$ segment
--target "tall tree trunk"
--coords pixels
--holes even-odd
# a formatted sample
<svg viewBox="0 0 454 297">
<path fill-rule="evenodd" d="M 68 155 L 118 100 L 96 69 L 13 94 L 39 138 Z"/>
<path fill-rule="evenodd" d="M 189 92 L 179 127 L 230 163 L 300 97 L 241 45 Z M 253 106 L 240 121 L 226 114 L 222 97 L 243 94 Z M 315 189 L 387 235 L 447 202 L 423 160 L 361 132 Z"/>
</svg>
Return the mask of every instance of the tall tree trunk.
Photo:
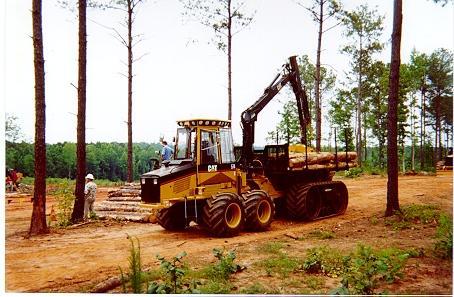
<svg viewBox="0 0 454 297">
<path fill-rule="evenodd" d="M 420 170 L 423 170 L 424 168 L 424 133 L 423 135 L 424 127 L 424 107 L 425 103 L 424 96 L 424 92 L 422 89 L 421 94 L 421 101 L 420 120 Z"/>
<path fill-rule="evenodd" d="M 402 150 L 402 156 L 401 154 L 402 162 L 402 172 L 405 172 L 406 171 L 405 160 L 405 146 L 404 139 L 401 144 Z"/>
<path fill-rule="evenodd" d="M 432 162 L 434 167 L 435 167 L 438 160 L 439 142 L 439 110 L 438 95 L 434 98 L 435 112 L 435 136 L 434 147 L 433 158 Z"/>
<path fill-rule="evenodd" d="M 362 164 L 362 116 L 361 118 L 362 112 L 361 104 L 362 98 L 362 37 L 360 37 L 360 42 L 359 69 L 359 75 L 358 88 L 356 112 L 357 114 L 357 124 L 356 135 L 357 149 L 356 147 L 358 164 L 361 168 Z"/>
<path fill-rule="evenodd" d="M 415 169 L 415 150 L 416 142 L 415 138 L 416 134 L 415 130 L 415 105 L 414 107 L 415 101 L 413 101 L 413 94 L 412 96 L 411 116 L 411 170 L 414 171 Z"/>
<path fill-rule="evenodd" d="M 45 82 L 44 59 L 43 47 L 42 24 L 42 15 L 41 10 L 42 4 L 41 0 L 33 0 L 32 4 L 33 36 L 34 56 L 35 94 L 35 141 L 34 148 L 35 162 L 34 166 L 35 182 L 33 201 L 33 207 L 29 235 L 43 234 L 49 232 L 46 221 L 46 155 L 45 132 Z"/>
<path fill-rule="evenodd" d="M 442 160 L 442 152 L 443 148 L 442 141 L 442 136 L 441 117 L 441 94 L 439 94 L 436 107 L 437 109 L 436 115 L 437 119 L 437 123 L 438 137 L 438 153 L 436 162 L 437 161 Z"/>
<path fill-rule="evenodd" d="M 422 125 L 423 131 L 422 137 L 423 139 L 423 165 L 426 166 L 425 164 L 426 162 L 426 144 L 425 140 L 426 136 L 426 96 L 424 91 L 423 98 L 423 127 Z"/>
<path fill-rule="evenodd" d="M 398 160 L 397 137 L 398 117 L 397 119 L 399 88 L 400 66 L 401 26 L 402 28 L 402 0 L 394 0 L 394 15 L 393 22 L 392 45 L 391 60 L 389 84 L 388 111 L 388 150 L 387 148 L 388 158 L 387 162 L 388 168 L 387 199 L 387 205 L 385 213 L 385 216 L 389 216 L 393 215 L 395 211 L 400 211 L 398 195 Z"/>
<path fill-rule="evenodd" d="M 367 152 L 368 154 L 367 147 L 367 129 L 366 120 L 366 116 L 364 116 L 363 119 L 364 120 L 363 125 L 363 137 L 364 155 L 364 161 L 367 162 Z"/>
<path fill-rule="evenodd" d="M 379 141 L 379 153 L 378 158 L 379 166 L 382 170 L 384 168 L 383 163 L 383 145 L 381 141 Z"/>
<path fill-rule="evenodd" d="M 133 154 L 132 131 L 132 65 L 133 61 L 132 44 L 132 15 L 133 11 L 131 0 L 128 0 L 128 47 L 127 45 L 128 53 L 128 120 L 127 124 L 128 128 L 128 142 L 127 165 L 127 181 L 131 183 L 133 180 Z"/>
<path fill-rule="evenodd" d="M 231 60 L 232 56 L 232 17 L 233 17 L 231 13 L 231 0 L 228 0 L 228 34 L 227 39 L 228 37 L 228 43 L 227 48 L 228 52 L 227 57 L 228 55 L 228 120 L 232 120 L 232 64 Z"/>
<path fill-rule="evenodd" d="M 86 16 L 86 0 L 79 0 L 79 31 L 78 35 L 79 41 L 78 88 L 78 103 L 77 126 L 77 150 L 76 154 L 77 160 L 75 198 L 74 206 L 71 218 L 72 223 L 78 222 L 83 219 L 84 211 L 84 189 L 86 169 L 86 141 L 85 134 L 86 126 L 85 128 L 86 116 L 86 73 L 87 53 Z"/>
<path fill-rule="evenodd" d="M 315 97 L 316 119 L 316 150 L 318 153 L 321 149 L 321 107 L 322 103 L 321 102 L 320 85 L 321 73 L 320 75 L 321 69 L 321 61 L 320 63 L 321 55 L 321 48 L 323 29 L 323 18 L 324 12 L 323 7 L 325 1 L 320 1 L 319 27 L 317 48 L 315 82 Z"/>
</svg>

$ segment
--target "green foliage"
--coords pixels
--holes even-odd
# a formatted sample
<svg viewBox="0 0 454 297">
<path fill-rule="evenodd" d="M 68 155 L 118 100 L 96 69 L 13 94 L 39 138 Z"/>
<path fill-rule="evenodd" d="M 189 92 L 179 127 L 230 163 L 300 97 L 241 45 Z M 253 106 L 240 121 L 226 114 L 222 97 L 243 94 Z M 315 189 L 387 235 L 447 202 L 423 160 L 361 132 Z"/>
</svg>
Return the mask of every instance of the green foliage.
<svg viewBox="0 0 454 297">
<path fill-rule="evenodd" d="M 411 228 L 412 225 L 420 223 L 427 224 L 434 222 L 439 218 L 439 208 L 433 205 L 417 205 L 414 204 L 401 207 L 402 213 L 397 213 L 393 216 L 385 219 L 385 225 L 390 226 L 395 230 L 399 230 Z"/>
<path fill-rule="evenodd" d="M 330 293 L 334 294 L 374 294 L 376 289 L 381 281 L 385 281 L 391 283 L 402 276 L 401 271 L 409 257 L 419 256 L 419 252 L 413 250 L 407 251 L 390 248 L 392 249 L 373 250 L 371 247 L 359 245 L 355 251 L 345 256 L 341 255 L 337 250 L 324 246 L 310 249 L 303 264 L 303 269 L 309 273 L 320 273 L 332 277 L 342 276 L 342 286 Z"/>
<path fill-rule="evenodd" d="M 338 90 L 336 95 L 336 99 L 330 101 L 330 107 L 329 114 L 331 123 L 339 127 L 337 129 L 338 147 L 344 146 L 344 151 L 345 149 L 348 151 L 354 150 L 353 138 L 353 129 L 351 125 L 351 119 L 354 115 L 355 105 L 355 99 L 353 91 L 343 90 Z"/>
<path fill-rule="evenodd" d="M 147 294 L 166 294 L 191 293 L 195 294 L 200 292 L 197 288 L 199 282 L 194 281 L 190 284 L 186 284 L 182 281 L 187 271 L 181 259 L 186 256 L 186 252 L 182 252 L 174 257 L 169 261 L 163 257 L 158 255 L 157 258 L 160 262 L 160 269 L 165 278 L 164 282 L 160 281 L 155 281 L 148 285 Z"/>
<path fill-rule="evenodd" d="M 22 132 L 20 127 L 20 123 L 18 123 L 18 117 L 14 115 L 6 113 L 5 116 L 5 137 L 6 141 L 11 142 L 16 142 L 19 140 L 24 138 L 24 136 Z"/>
<path fill-rule="evenodd" d="M 384 177 L 386 173 L 385 169 L 385 165 L 381 159 L 379 158 L 377 159 L 376 159 L 371 162 L 366 161 L 364 162 L 362 167 L 363 173 L 367 174 L 368 175 L 378 175 Z"/>
<path fill-rule="evenodd" d="M 377 225 L 378 223 L 378 218 L 377 217 L 374 217 L 370 218 L 370 223 L 373 225 Z"/>
<path fill-rule="evenodd" d="M 126 180 L 127 170 L 127 143 L 103 143 L 99 142 L 87 144 L 87 172 L 94 174 L 97 184 L 103 179 L 111 181 L 122 181 Z M 64 143 L 46 144 L 46 155 L 47 177 L 75 179 L 76 173 L 76 147 L 75 143 L 63 142 Z M 10 167 L 15 168 L 26 176 L 34 177 L 34 151 L 33 144 L 24 142 L 16 143 L 7 141 L 5 144 L 6 164 Z M 133 159 L 134 175 L 134 179 L 137 180 L 141 174 L 151 170 L 149 160 L 156 157 L 156 151 L 160 152 L 161 146 L 158 144 L 134 143 L 133 147 L 134 161 Z"/>
<path fill-rule="evenodd" d="M 205 276 L 212 280 L 225 281 L 229 279 L 231 274 L 235 273 L 241 269 L 241 266 L 234 262 L 236 257 L 235 251 L 229 251 L 227 252 L 223 249 L 214 248 L 213 251 L 214 256 L 216 257 L 218 261 L 216 264 L 208 266 L 208 267 L 205 271 Z"/>
<path fill-rule="evenodd" d="M 256 282 L 248 287 L 241 290 L 240 293 L 241 294 L 262 294 L 267 293 L 267 291 L 265 287 L 260 283 Z"/>
<path fill-rule="evenodd" d="M 133 293 L 142 293 L 142 271 L 141 256 L 140 243 L 138 238 L 136 238 L 137 246 L 135 244 L 133 238 L 128 236 L 131 243 L 130 255 L 128 259 L 129 265 L 130 270 L 129 275 L 130 282 Z"/>
<path fill-rule="evenodd" d="M 275 130 L 268 132 L 267 140 L 272 143 L 299 143 L 301 138 L 300 131 L 300 126 L 296 101 L 294 98 L 294 94 L 290 94 L 288 99 L 284 104 L 282 110 L 277 113 L 282 117 Z M 315 74 L 316 70 L 315 65 L 311 63 L 307 55 L 304 55 L 298 58 L 298 62 L 300 73 L 301 82 L 306 88 L 308 99 L 309 109 L 311 114 L 316 114 L 316 108 L 314 103 L 315 91 L 314 85 L 315 79 Z M 322 94 L 328 92 L 334 88 L 336 77 L 331 70 L 321 66 L 320 71 L 320 93 Z M 309 145 L 315 137 L 313 128 L 316 124 L 307 126 L 307 138 Z M 315 121 L 315 115 L 311 118 Z M 278 135 L 280 139 L 276 139 Z"/>
<path fill-rule="evenodd" d="M 441 214 L 439 220 L 439 225 L 437 228 L 435 247 L 435 251 L 437 256 L 444 259 L 452 259 L 453 247 L 453 222 L 451 217 L 445 214 Z"/>
<path fill-rule="evenodd" d="M 308 234 L 310 235 L 317 238 L 322 239 L 331 239 L 335 238 L 335 234 L 331 231 L 326 231 L 317 229 L 317 230 L 312 231 Z"/>
<path fill-rule="evenodd" d="M 402 207 L 402 211 L 404 214 L 405 220 L 407 220 L 417 222 L 419 221 L 425 224 L 431 223 L 432 222 L 438 219 L 439 215 L 439 209 L 437 206 L 431 205 L 419 205 L 411 204 L 413 205 L 404 206 Z"/>
<path fill-rule="evenodd" d="M 126 275 L 123 271 L 119 265 L 121 283 L 123 292 L 126 293 L 127 291 L 127 284 L 129 280 L 131 290 L 135 293 L 142 293 L 144 280 L 143 275 L 144 273 L 142 269 L 140 243 L 139 239 L 135 236 L 136 243 L 134 242 L 134 238 L 128 235 L 127 237 L 130 241 L 131 245 L 130 250 L 130 254 L 128 258 L 129 267 L 129 271 Z"/>
<path fill-rule="evenodd" d="M 283 245 L 281 242 L 269 242 L 259 247 L 259 251 L 274 255 L 271 257 L 258 262 L 258 266 L 263 267 L 269 277 L 275 273 L 285 277 L 289 275 L 289 273 L 293 272 L 299 268 L 301 264 L 299 259 L 293 257 L 289 257 L 286 253 L 282 251 Z"/>
<path fill-rule="evenodd" d="M 56 185 L 54 191 L 53 189 L 53 194 L 57 202 L 57 208 L 56 212 L 57 220 L 57 225 L 61 227 L 68 227 L 71 223 L 71 216 L 73 208 L 75 198 L 74 193 L 74 186 L 72 181 L 66 179 L 62 179 Z"/>
<path fill-rule="evenodd" d="M 398 249 L 387 249 L 376 251 L 372 250 L 372 248 L 360 245 L 354 253 L 344 258 L 344 264 L 343 278 L 341 282 L 343 287 L 348 290 L 352 294 L 373 294 L 380 281 L 385 281 L 392 284 L 396 279 L 402 277 L 401 269 L 403 268 L 406 261 L 411 255 Z"/>
<path fill-rule="evenodd" d="M 274 254 L 279 253 L 282 248 L 283 248 L 283 244 L 280 242 L 268 242 L 258 248 L 260 252 L 262 252 Z"/>
<path fill-rule="evenodd" d="M 222 282 L 210 280 L 209 282 L 201 287 L 200 288 L 200 293 L 205 294 L 227 294 L 231 293 L 233 286 L 231 283 L 227 282 Z"/>
<path fill-rule="evenodd" d="M 311 273 L 321 273 L 327 275 L 331 277 L 336 277 L 342 274 L 343 263 L 342 256 L 337 250 L 335 250 L 325 246 L 313 248 L 308 250 L 307 255 L 303 263 L 302 267 L 306 272 Z"/>
<path fill-rule="evenodd" d="M 33 144 L 24 142 L 17 143 L 13 142 L 5 141 L 5 165 L 11 168 L 15 168 L 17 171 L 21 172 L 26 176 L 34 176 L 34 149 Z"/>
<path fill-rule="evenodd" d="M 244 13 L 243 2 L 234 1 L 200 0 L 180 0 L 185 9 L 185 15 L 188 19 L 192 20 L 196 19 L 202 24 L 213 29 L 216 36 L 212 40 L 217 49 L 225 52 L 229 44 L 227 37 L 229 33 L 233 36 L 251 23 L 254 15 L 249 16 Z"/>
<path fill-rule="evenodd" d="M 306 277 L 304 280 L 305 283 L 310 289 L 315 290 L 319 290 L 324 286 L 325 282 L 325 281 L 322 277 L 312 276 L 313 275 Z"/>
<path fill-rule="evenodd" d="M 272 276 L 274 272 L 283 277 L 287 277 L 291 273 L 297 270 L 300 266 L 300 260 L 294 257 L 290 257 L 286 254 L 281 252 L 276 256 L 266 259 L 260 262 L 259 265 L 265 268 L 267 275 Z"/>
<path fill-rule="evenodd" d="M 345 177 L 352 178 L 356 178 L 362 175 L 363 171 L 364 170 L 360 167 L 354 167 L 347 170 L 345 170 L 344 175 Z"/>
</svg>

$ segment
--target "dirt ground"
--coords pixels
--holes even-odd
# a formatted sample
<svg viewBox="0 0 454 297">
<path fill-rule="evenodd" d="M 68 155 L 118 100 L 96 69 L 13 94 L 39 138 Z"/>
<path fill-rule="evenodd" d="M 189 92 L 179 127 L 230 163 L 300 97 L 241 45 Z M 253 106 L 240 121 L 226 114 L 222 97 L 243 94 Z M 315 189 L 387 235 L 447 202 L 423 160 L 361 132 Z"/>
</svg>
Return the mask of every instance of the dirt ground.
<svg viewBox="0 0 454 297">
<path fill-rule="evenodd" d="M 169 232 L 154 224 L 111 221 L 96 221 L 73 228 L 52 229 L 51 234 L 25 239 L 29 225 L 32 209 L 29 197 L 14 200 L 10 203 L 5 203 L 5 287 L 7 292 L 87 292 L 96 284 L 110 277 L 119 275 L 118 265 L 127 270 L 130 243 L 126 235 L 135 236 L 140 239 L 143 266 L 148 267 L 157 267 L 156 254 L 171 257 L 182 251 L 187 251 L 186 260 L 194 267 L 205 265 L 213 261 L 212 249 L 216 247 L 236 250 L 238 262 L 248 268 L 236 274 L 233 280 L 238 289 L 259 283 L 265 286 L 275 286 L 278 292 L 293 294 L 310 292 L 298 289 L 297 284 L 291 290 L 291 278 L 271 278 L 253 264 L 260 255 L 257 250 L 267 242 L 281 242 L 288 254 L 302 255 L 309 248 L 326 244 L 342 251 L 353 251 L 360 242 L 375 248 L 389 247 L 416 248 L 425 251 L 425 255 L 416 259 L 410 259 L 405 266 L 403 279 L 387 287 L 388 291 L 397 294 L 452 294 L 452 261 L 436 259 L 430 252 L 435 240 L 435 225 L 421 225 L 397 232 L 384 224 L 382 216 L 386 205 L 386 177 L 368 176 L 355 179 L 343 179 L 349 191 L 349 205 L 345 215 L 312 222 L 295 222 L 279 219 L 274 221 L 269 231 L 260 233 L 245 233 L 233 238 L 213 238 L 198 228 L 192 227 L 185 232 Z M 452 215 L 453 187 L 452 171 L 438 172 L 436 176 L 402 176 L 399 180 L 399 194 L 401 206 L 412 204 L 431 204 Z M 335 237 L 329 241 L 305 236 L 315 229 L 334 231 Z M 340 282 L 336 280 L 326 281 L 317 292 L 326 293 Z M 107 199 L 107 189 L 100 189 L 96 201 Z M 55 200 L 48 196 L 47 208 L 48 214 Z M 293 240 L 288 234 L 308 237 L 304 240 Z"/>
</svg>

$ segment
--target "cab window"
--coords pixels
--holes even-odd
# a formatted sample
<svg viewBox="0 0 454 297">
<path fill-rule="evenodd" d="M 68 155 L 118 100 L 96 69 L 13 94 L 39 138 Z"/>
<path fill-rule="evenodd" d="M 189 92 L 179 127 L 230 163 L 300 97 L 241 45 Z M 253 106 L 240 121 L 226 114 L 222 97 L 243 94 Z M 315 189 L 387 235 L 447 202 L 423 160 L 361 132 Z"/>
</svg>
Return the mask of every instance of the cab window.
<svg viewBox="0 0 454 297">
<path fill-rule="evenodd" d="M 232 136 L 231 131 L 230 129 L 221 128 L 220 131 L 220 138 L 222 157 L 222 163 L 234 163 L 235 161 L 234 148 Z"/>
<path fill-rule="evenodd" d="M 178 128 L 177 133 L 176 151 L 176 155 L 175 159 L 185 159 L 189 157 L 189 148 L 190 142 L 189 144 L 190 135 L 191 133 L 189 129 L 183 128 Z"/>
<path fill-rule="evenodd" d="M 219 163 L 219 159 L 218 152 L 219 143 L 216 131 L 208 131 L 202 130 L 201 133 L 201 164 L 206 164 Z"/>
</svg>

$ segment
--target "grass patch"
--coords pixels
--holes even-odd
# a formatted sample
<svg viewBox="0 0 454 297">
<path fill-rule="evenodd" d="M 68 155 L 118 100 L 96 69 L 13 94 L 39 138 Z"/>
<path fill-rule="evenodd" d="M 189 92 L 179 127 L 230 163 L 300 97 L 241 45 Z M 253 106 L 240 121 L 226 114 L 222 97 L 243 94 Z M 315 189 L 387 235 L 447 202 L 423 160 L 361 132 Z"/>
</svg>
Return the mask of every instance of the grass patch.
<svg viewBox="0 0 454 297">
<path fill-rule="evenodd" d="M 260 283 L 257 283 L 257 282 L 253 284 L 239 291 L 241 292 L 238 293 L 243 294 L 262 294 L 267 293 L 267 289 Z"/>
<path fill-rule="evenodd" d="M 318 230 L 311 231 L 309 234 L 311 237 L 320 239 L 324 240 L 328 239 L 332 239 L 336 237 L 335 236 L 334 232 L 330 231 L 326 231 L 317 229 Z"/>
<path fill-rule="evenodd" d="M 282 252 L 280 251 L 284 246 L 282 242 L 267 242 L 267 243 L 263 245 L 258 247 L 259 252 L 269 253 L 272 254 L 278 253 Z"/>
<path fill-rule="evenodd" d="M 385 226 L 391 226 L 393 230 L 399 230 L 412 228 L 411 227 L 416 224 L 428 224 L 432 223 L 437 222 L 440 216 L 439 208 L 433 205 L 416 205 L 414 204 L 401 207 L 402 213 L 397 213 L 393 216 L 385 219 Z"/>
<path fill-rule="evenodd" d="M 321 290 L 325 284 L 325 280 L 323 277 L 315 276 L 311 276 L 313 275 L 309 276 L 304 279 L 304 284 L 305 282 L 306 286 L 312 290 Z"/>
<path fill-rule="evenodd" d="M 437 228 L 436 236 L 437 240 L 435 244 L 435 254 L 439 257 L 445 259 L 452 259 L 453 245 L 453 222 L 452 217 L 445 214 L 441 214 L 439 220 L 439 225 Z"/>
<path fill-rule="evenodd" d="M 374 217 L 370 218 L 370 223 L 373 225 L 377 225 L 378 223 L 378 218 L 377 217 Z"/>
<path fill-rule="evenodd" d="M 256 264 L 260 267 L 264 268 L 268 276 L 272 276 L 274 274 L 280 275 L 282 277 L 287 277 L 291 273 L 295 271 L 300 268 L 302 263 L 300 259 L 294 257 L 290 257 L 286 254 L 280 251 L 277 255 L 260 261 Z"/>
<path fill-rule="evenodd" d="M 303 268 L 306 272 L 311 273 L 321 273 L 331 277 L 337 277 L 342 274 L 343 264 L 343 258 L 339 251 L 325 246 L 313 248 L 308 250 L 306 258 L 303 263 Z"/>
<path fill-rule="evenodd" d="M 226 282 L 209 281 L 209 282 L 203 285 L 199 288 L 200 293 L 205 294 L 228 294 L 232 291 L 233 287 L 232 283 Z"/>
<path fill-rule="evenodd" d="M 261 260 L 254 264 L 265 269 L 267 275 L 272 276 L 273 274 L 277 274 L 283 277 L 287 277 L 291 273 L 298 269 L 301 265 L 301 260 L 293 257 L 289 257 L 282 249 L 285 245 L 281 242 L 269 242 L 259 247 L 259 251 L 264 253 L 271 254 L 272 256 L 263 260 Z"/>
</svg>

